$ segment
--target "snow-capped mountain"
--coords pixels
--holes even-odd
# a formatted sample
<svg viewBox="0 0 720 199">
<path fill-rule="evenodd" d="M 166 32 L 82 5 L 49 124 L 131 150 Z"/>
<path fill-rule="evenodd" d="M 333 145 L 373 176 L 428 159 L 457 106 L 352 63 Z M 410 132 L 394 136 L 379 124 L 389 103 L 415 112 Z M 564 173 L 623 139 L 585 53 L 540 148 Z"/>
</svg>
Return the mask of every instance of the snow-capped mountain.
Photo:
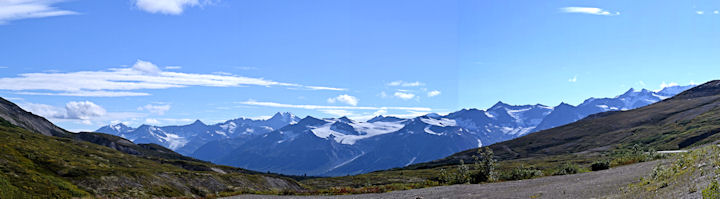
<svg viewBox="0 0 720 199">
<path fill-rule="evenodd" d="M 212 141 L 224 139 L 231 139 L 241 137 L 247 137 L 251 135 L 261 135 L 290 124 L 296 123 L 300 119 L 289 113 L 278 113 L 266 120 L 256 120 L 244 118 L 235 119 L 212 125 L 207 125 L 199 120 L 187 125 L 175 126 L 165 126 L 161 127 L 148 125 L 142 125 L 137 128 L 132 128 L 120 123 L 102 127 L 96 131 L 98 132 L 120 136 L 136 143 L 153 143 L 161 145 L 185 155 L 191 154 L 204 144 Z"/>
<path fill-rule="evenodd" d="M 638 91 L 632 88 L 623 94 L 613 98 L 590 98 L 586 100 L 578 106 L 574 106 L 564 103 L 562 103 L 554 108 L 552 112 L 539 124 L 531 131 L 534 132 L 568 124 L 596 113 L 611 111 L 621 111 L 633 109 L 649 105 L 671 97 L 693 87 L 693 85 L 686 86 L 678 86 L 666 87 L 659 91 L 652 91 L 644 89 Z"/>
<path fill-rule="evenodd" d="M 120 124 L 103 127 L 97 131 L 118 135 L 140 143 L 157 143 L 182 153 L 204 160 L 261 171 L 268 171 L 286 174 L 335 176 L 370 172 L 439 159 L 457 152 L 519 137 L 534 132 L 567 124 L 599 112 L 628 110 L 648 105 L 675 95 L 693 86 L 676 86 L 657 91 L 631 89 L 623 94 L 613 98 L 591 98 L 576 106 L 564 103 L 554 107 L 539 104 L 517 106 L 499 102 L 486 110 L 465 109 L 445 115 L 432 114 L 408 119 L 386 116 L 377 116 L 367 121 L 355 121 L 346 117 L 318 119 L 310 116 L 300 119 L 288 113 L 279 113 L 267 120 L 236 119 L 213 125 L 206 125 L 198 121 L 193 124 L 182 126 L 157 127 L 144 125 L 134 129 Z"/>
</svg>

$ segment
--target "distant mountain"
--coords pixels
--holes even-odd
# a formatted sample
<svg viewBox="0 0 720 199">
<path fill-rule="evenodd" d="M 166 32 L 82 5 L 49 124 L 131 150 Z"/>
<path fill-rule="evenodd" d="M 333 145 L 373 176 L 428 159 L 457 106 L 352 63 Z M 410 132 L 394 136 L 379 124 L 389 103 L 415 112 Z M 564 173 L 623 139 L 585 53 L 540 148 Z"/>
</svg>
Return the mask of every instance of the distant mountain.
<svg viewBox="0 0 720 199">
<path fill-rule="evenodd" d="M 720 136 L 720 80 L 715 80 L 695 87 L 677 94 L 678 91 L 684 90 L 688 87 L 674 87 L 655 92 L 645 90 L 637 91 L 632 90 L 614 99 L 610 99 L 603 103 L 595 103 L 600 100 L 587 100 L 584 104 L 591 104 L 596 107 L 609 108 L 613 110 L 622 110 L 637 106 L 643 107 L 625 111 L 614 111 L 595 114 L 573 123 L 537 132 L 515 139 L 497 143 L 489 146 L 494 152 L 496 159 L 505 160 L 569 154 L 590 154 L 600 152 L 609 151 L 619 147 L 627 147 L 637 144 L 659 150 L 673 150 L 690 148 L 710 143 L 716 143 Z M 460 160 L 472 160 L 472 155 L 476 154 L 476 149 L 470 149 L 439 160 L 410 166 L 409 168 L 423 168 L 447 165 L 458 164 Z M 659 99 L 664 101 L 647 105 Z M 668 98 L 671 94 L 675 97 Z M 576 108 L 585 107 L 581 105 Z"/>
<path fill-rule="evenodd" d="M 632 88 L 623 94 L 613 98 L 591 98 L 586 100 L 578 106 L 574 106 L 563 103 L 555 107 L 552 113 L 545 118 L 542 123 L 538 124 L 532 131 L 534 132 L 559 126 L 571 123 L 596 113 L 611 111 L 629 110 L 645 106 L 664 100 L 693 87 L 693 85 L 686 86 L 678 86 L 668 87 L 656 92 L 644 89 L 637 91 Z"/>
<path fill-rule="evenodd" d="M 95 132 L 105 133 L 122 137 L 137 143 L 154 143 L 171 149 L 181 154 L 188 155 L 194 152 L 203 145 L 209 142 L 217 140 L 247 137 L 251 135 L 261 135 L 290 124 L 295 123 L 301 119 L 289 113 L 277 113 L 271 118 L 264 120 L 256 120 L 244 118 L 235 119 L 212 125 L 207 125 L 199 120 L 187 125 L 175 126 L 160 126 L 142 125 L 136 128 L 129 127 L 121 123 L 105 126 L 100 128 Z"/>
<path fill-rule="evenodd" d="M 354 121 L 346 117 L 320 119 L 309 116 L 301 120 L 289 113 L 279 113 L 267 120 L 236 119 L 213 125 L 205 125 L 198 121 L 192 124 L 183 126 L 158 127 L 143 125 L 135 129 L 119 124 L 100 128 L 99 132 L 112 133 L 140 143 L 156 143 L 199 159 L 256 170 L 298 175 L 317 175 L 334 176 L 363 173 L 434 160 L 465 150 L 508 140 L 539 131 L 572 123 L 595 113 L 636 109 L 668 98 L 692 86 L 675 86 L 656 92 L 643 89 L 638 91 L 631 89 L 615 98 L 591 98 L 576 106 L 564 103 L 554 107 L 542 105 L 510 105 L 500 101 L 486 110 L 465 109 L 445 115 L 431 114 L 409 119 L 386 116 L 377 116 L 367 121 Z"/>
</svg>

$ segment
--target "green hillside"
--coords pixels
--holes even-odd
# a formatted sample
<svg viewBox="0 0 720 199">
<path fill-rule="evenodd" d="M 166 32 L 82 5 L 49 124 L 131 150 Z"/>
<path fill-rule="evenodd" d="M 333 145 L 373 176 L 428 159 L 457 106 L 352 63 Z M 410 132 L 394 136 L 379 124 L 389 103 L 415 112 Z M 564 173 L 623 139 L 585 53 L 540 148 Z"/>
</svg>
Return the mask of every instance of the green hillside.
<svg viewBox="0 0 720 199">
<path fill-rule="evenodd" d="M 11 124 L 7 120 L 0 119 L 0 189 L 0 198 L 63 198 L 88 196 L 111 197 L 166 197 L 189 196 L 205 196 L 219 192 L 247 191 L 296 190 L 303 189 L 295 181 L 287 178 L 256 173 L 235 168 L 215 165 L 189 159 L 166 159 L 156 155 L 139 157 L 106 147 L 73 139 L 47 136 L 25 130 Z M 151 145 L 144 145 L 145 151 L 155 151 L 159 155 L 164 150 Z"/>
</svg>

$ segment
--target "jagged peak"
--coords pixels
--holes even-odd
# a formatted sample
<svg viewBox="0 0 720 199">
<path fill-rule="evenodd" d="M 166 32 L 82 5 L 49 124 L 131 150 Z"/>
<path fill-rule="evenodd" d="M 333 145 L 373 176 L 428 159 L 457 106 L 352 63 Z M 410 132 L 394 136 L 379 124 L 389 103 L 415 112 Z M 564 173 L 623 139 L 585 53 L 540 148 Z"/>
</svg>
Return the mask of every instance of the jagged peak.
<svg viewBox="0 0 720 199">
<path fill-rule="evenodd" d="M 337 119 L 343 122 L 349 123 L 353 123 L 353 120 L 350 119 L 346 116 L 344 116 Z"/>
<path fill-rule="evenodd" d="M 294 120 L 296 120 L 297 117 L 293 114 L 289 112 L 278 112 L 275 114 L 270 118 L 267 120 L 277 120 L 290 122 Z"/>
<path fill-rule="evenodd" d="M 306 117 L 300 120 L 297 124 L 302 125 L 315 125 L 323 123 L 327 123 L 327 121 L 310 116 L 306 116 Z"/>
<path fill-rule="evenodd" d="M 199 119 L 195 120 L 192 124 L 189 125 L 202 125 L 204 126 L 207 125 L 200 120 Z"/>
<path fill-rule="evenodd" d="M 511 106 L 511 105 L 505 103 L 501 101 L 498 101 L 497 103 L 492 106 L 489 110 L 495 110 L 493 109 L 503 108 Z"/>
</svg>

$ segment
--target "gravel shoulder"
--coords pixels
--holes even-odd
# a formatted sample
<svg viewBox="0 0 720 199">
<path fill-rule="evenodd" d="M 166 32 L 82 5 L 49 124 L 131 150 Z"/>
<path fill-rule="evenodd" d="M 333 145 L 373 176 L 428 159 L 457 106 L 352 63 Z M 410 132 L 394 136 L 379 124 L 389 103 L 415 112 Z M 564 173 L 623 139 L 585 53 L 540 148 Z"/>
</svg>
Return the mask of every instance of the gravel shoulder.
<svg viewBox="0 0 720 199">
<path fill-rule="evenodd" d="M 630 183 L 638 182 L 639 178 L 646 176 L 652 172 L 653 168 L 664 160 L 653 161 L 623 166 L 601 171 L 561 176 L 553 176 L 526 180 L 484 184 L 462 185 L 443 186 L 412 190 L 399 191 L 377 194 L 369 194 L 334 196 L 280 196 L 258 195 L 243 195 L 227 198 L 231 199 L 241 199 L 272 198 L 284 199 L 297 198 L 355 198 L 359 199 L 368 198 L 487 198 L 620 198 L 622 193 L 621 189 Z"/>
</svg>

